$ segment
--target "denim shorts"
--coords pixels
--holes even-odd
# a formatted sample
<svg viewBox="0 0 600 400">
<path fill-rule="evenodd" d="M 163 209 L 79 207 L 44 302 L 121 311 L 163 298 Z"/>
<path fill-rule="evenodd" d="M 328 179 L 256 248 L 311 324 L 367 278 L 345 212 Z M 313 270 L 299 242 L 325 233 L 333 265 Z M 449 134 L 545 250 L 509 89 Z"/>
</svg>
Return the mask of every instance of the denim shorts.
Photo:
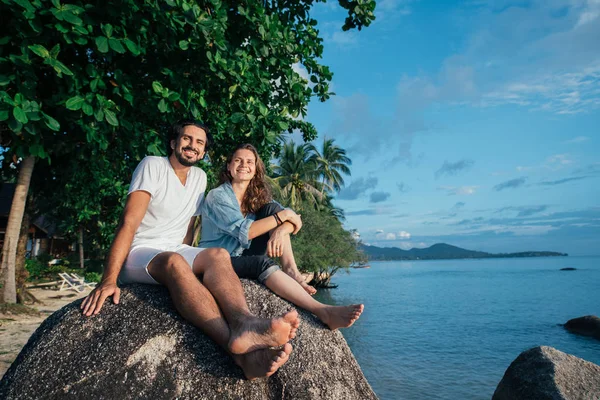
<svg viewBox="0 0 600 400">
<path fill-rule="evenodd" d="M 264 284 L 270 275 L 281 268 L 270 258 L 264 255 L 259 255 L 247 256 L 241 255 L 243 256 L 231 257 L 231 261 L 235 272 L 240 278 L 255 279 Z"/>
</svg>

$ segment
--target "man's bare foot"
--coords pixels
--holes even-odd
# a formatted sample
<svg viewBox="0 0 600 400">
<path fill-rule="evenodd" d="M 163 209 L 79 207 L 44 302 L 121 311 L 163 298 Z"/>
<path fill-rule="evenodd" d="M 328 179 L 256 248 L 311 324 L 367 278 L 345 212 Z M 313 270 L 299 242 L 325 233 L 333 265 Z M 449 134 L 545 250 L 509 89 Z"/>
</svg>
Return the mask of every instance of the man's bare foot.
<svg viewBox="0 0 600 400">
<path fill-rule="evenodd" d="M 253 380 L 258 378 L 271 376 L 273 374 L 287 361 L 292 350 L 292 346 L 287 342 L 282 349 L 263 349 L 254 351 L 246 354 L 233 356 L 237 365 L 241 367 L 245 375 L 248 380 Z"/>
<path fill-rule="evenodd" d="M 323 308 L 316 314 L 331 330 L 335 330 L 339 328 L 346 328 L 351 326 L 361 315 L 364 309 L 364 304 L 356 304 L 358 305 L 340 306 L 327 306 Z"/>
<path fill-rule="evenodd" d="M 229 351 L 234 354 L 243 354 L 263 348 L 280 346 L 292 339 L 295 335 L 300 322 L 297 311 L 293 310 L 277 318 L 271 319 L 252 317 L 245 318 L 237 327 L 232 328 L 231 336 L 228 345 Z"/>
</svg>

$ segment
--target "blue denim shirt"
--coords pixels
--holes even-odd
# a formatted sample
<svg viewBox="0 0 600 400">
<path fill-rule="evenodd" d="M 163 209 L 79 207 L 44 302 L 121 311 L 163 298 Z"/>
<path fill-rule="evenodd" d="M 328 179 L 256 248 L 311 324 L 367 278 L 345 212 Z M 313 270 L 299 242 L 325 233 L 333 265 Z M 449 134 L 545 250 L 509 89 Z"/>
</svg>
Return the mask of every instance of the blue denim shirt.
<svg viewBox="0 0 600 400">
<path fill-rule="evenodd" d="M 201 208 L 202 222 L 202 227 L 201 240 L 198 247 L 206 248 L 219 247 L 224 248 L 233 256 L 239 256 L 246 249 L 250 247 L 251 242 L 248 238 L 250 225 L 255 221 L 255 215 L 250 213 L 244 217 L 241 211 L 239 203 L 233 191 L 231 184 L 226 182 L 208 193 Z"/>
</svg>

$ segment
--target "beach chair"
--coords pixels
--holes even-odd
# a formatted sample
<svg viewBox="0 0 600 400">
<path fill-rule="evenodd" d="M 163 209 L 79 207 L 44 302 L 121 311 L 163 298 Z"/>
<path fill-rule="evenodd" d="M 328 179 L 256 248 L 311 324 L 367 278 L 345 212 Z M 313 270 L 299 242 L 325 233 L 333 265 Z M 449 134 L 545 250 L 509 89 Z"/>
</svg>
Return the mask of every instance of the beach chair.
<svg viewBox="0 0 600 400">
<path fill-rule="evenodd" d="M 92 282 L 86 282 L 84 278 L 74 273 L 70 273 L 70 276 L 76 281 L 81 282 L 81 284 L 85 287 L 94 288 L 96 285 L 96 283 Z"/>
<path fill-rule="evenodd" d="M 67 273 L 60 273 L 58 274 L 62 281 L 59 290 L 60 291 L 71 289 L 72 289 L 79 293 L 83 292 L 85 288 L 84 284 L 80 281 L 75 279 Z"/>
</svg>

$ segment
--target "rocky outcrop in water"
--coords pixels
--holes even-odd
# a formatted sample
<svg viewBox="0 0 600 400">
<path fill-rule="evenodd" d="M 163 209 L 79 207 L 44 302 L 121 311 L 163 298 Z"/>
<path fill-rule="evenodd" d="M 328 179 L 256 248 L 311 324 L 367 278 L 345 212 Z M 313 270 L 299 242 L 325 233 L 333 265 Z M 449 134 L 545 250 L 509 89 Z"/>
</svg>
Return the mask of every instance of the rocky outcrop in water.
<svg viewBox="0 0 600 400">
<path fill-rule="evenodd" d="M 597 316 L 591 315 L 581 317 L 569 320 L 564 326 L 570 332 L 586 336 L 590 336 L 600 340 L 600 320 Z"/>
<path fill-rule="evenodd" d="M 541 346 L 523 352 L 513 361 L 505 373 L 494 394 L 492 400 L 555 400 L 600 399 L 600 366 L 565 353 L 559 351 L 551 347 Z"/>
<path fill-rule="evenodd" d="M 182 319 L 174 309 L 166 289 L 158 286 L 134 285 L 123 289 L 119 306 L 107 302 L 99 315 L 91 318 L 83 317 L 79 309 L 81 301 L 77 301 L 52 314 L 35 332 L 0 383 L 0 399 L 48 399 L 52 398 L 93 399 L 354 399 L 376 399 L 374 394 L 341 334 L 329 330 L 309 313 L 299 310 L 302 322 L 296 338 L 291 342 L 294 348 L 289 361 L 271 378 L 252 381 L 244 380 L 242 372 L 227 354 L 197 329 Z M 264 317 L 273 317 L 289 310 L 292 306 L 253 281 L 242 280 L 249 306 L 254 314 Z"/>
</svg>

